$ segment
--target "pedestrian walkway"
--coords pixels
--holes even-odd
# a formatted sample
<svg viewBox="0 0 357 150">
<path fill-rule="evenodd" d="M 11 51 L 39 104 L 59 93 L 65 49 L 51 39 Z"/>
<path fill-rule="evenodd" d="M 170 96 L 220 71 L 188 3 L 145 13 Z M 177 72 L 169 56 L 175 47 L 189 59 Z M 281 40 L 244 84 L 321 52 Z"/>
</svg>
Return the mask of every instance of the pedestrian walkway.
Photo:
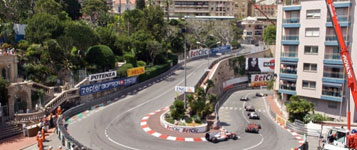
<svg viewBox="0 0 357 150">
<path fill-rule="evenodd" d="M 282 117 L 284 117 L 283 113 L 282 111 L 276 103 L 273 96 L 270 95 L 266 97 L 267 102 L 268 102 L 271 109 L 274 113 Z"/>
<path fill-rule="evenodd" d="M 23 134 L 19 134 L 21 135 L 14 136 L 0 141 L 0 150 L 38 150 L 36 136 L 32 137 L 24 137 Z M 45 150 L 48 149 L 49 146 L 56 148 L 61 145 L 59 140 L 55 133 L 55 128 L 51 129 L 50 129 L 48 133 L 46 133 L 47 137 L 45 142 L 44 140 L 44 146 Z"/>
</svg>

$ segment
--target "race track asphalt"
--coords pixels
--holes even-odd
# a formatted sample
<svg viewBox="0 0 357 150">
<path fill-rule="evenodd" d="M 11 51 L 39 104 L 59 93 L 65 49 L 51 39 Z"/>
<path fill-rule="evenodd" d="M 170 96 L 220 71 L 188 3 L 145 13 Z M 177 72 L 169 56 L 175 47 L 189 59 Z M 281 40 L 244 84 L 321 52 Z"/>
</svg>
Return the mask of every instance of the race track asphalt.
<svg viewBox="0 0 357 150">
<path fill-rule="evenodd" d="M 251 103 L 257 108 L 262 110 L 266 109 L 263 98 L 254 98 L 255 91 L 240 91 L 232 94 L 223 105 L 219 112 L 221 120 L 226 123 L 224 127 L 230 131 L 237 132 L 241 139 L 236 141 L 230 140 L 215 144 L 208 142 L 184 142 L 163 140 L 155 137 L 144 132 L 140 125 L 140 120 L 147 114 L 155 110 L 163 108 L 172 104 L 176 95 L 173 88 L 177 85 L 184 85 L 184 70 L 176 70 L 172 76 L 141 91 L 134 95 L 130 95 L 95 112 L 85 118 L 78 121 L 72 124 L 68 127 L 69 134 L 83 144 L 95 150 L 116 150 L 120 149 L 145 150 L 182 150 L 186 149 L 225 150 L 255 149 L 260 150 L 288 150 L 299 145 L 292 135 L 277 125 L 270 119 L 266 112 L 260 112 L 261 120 L 256 122 L 262 125 L 261 135 L 248 133 L 243 132 L 248 122 L 244 118 L 246 112 L 238 109 L 242 107 L 244 102 L 239 101 L 240 96 L 245 94 L 252 93 L 252 100 L 248 102 Z M 187 86 L 194 86 L 204 73 L 207 63 L 207 59 L 202 59 L 191 62 L 187 64 Z M 231 111 L 229 107 L 233 107 Z"/>
</svg>

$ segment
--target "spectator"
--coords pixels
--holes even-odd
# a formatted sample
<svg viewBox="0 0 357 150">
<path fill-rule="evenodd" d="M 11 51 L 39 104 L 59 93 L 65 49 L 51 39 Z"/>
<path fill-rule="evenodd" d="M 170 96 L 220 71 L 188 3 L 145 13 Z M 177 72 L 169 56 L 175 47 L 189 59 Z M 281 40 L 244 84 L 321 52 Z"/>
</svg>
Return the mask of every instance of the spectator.
<svg viewBox="0 0 357 150">
<path fill-rule="evenodd" d="M 62 146 L 59 146 L 57 150 L 62 150 Z"/>
</svg>

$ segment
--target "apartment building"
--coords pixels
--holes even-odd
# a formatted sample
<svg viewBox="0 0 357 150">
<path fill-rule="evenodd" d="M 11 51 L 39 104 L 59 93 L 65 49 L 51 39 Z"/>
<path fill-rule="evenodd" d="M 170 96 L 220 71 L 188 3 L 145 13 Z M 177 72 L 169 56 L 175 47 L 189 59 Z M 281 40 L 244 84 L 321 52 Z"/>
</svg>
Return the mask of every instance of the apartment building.
<svg viewBox="0 0 357 150">
<path fill-rule="evenodd" d="M 127 10 L 132 10 L 136 8 L 136 5 L 135 0 L 113 0 L 113 4 L 112 2 L 113 8 L 112 6 L 111 12 L 116 14 L 120 14 L 126 11 Z"/>
<path fill-rule="evenodd" d="M 259 42 L 257 41 L 262 41 L 263 39 L 263 35 L 262 37 L 265 27 L 269 24 L 268 22 L 260 21 L 255 17 L 249 17 L 242 19 L 241 24 L 240 24 L 243 29 L 243 33 L 242 38 L 243 39 L 242 43 L 247 44 L 254 44 Z"/>
<path fill-rule="evenodd" d="M 277 13 L 276 15 L 277 11 L 277 5 L 275 4 L 257 4 L 256 6 L 266 15 L 269 17 L 276 17 Z M 255 10 L 252 12 L 254 12 L 253 16 L 255 16 L 259 17 L 264 16 L 260 11 L 254 8 L 251 8 Z"/>
<path fill-rule="evenodd" d="M 242 18 L 245 17 L 249 16 L 248 12 L 249 10 L 248 4 L 248 0 L 172 0 L 170 5 L 169 7 L 169 11 L 170 17 L 191 16 L 233 16 Z M 166 14 L 166 4 L 164 0 L 155 0 L 156 4 L 161 6 L 165 12 Z"/>
<path fill-rule="evenodd" d="M 276 63 L 275 72 L 277 76 L 275 88 L 281 96 L 284 101 L 288 100 L 291 95 L 298 95 L 312 102 L 315 106 L 315 112 L 321 113 L 332 118 L 346 120 L 346 114 L 347 102 L 350 102 L 351 120 L 357 123 L 357 116 L 353 99 L 350 93 L 350 89 L 346 85 L 346 80 L 343 65 L 339 53 L 338 43 L 329 14 L 325 0 L 290 0 L 278 3 L 277 26 L 277 31 L 275 63 Z M 334 5 L 336 8 L 338 19 L 345 37 L 345 41 L 351 53 L 352 61 L 354 62 L 355 74 L 357 69 L 357 28 L 353 22 L 357 20 L 356 1 L 352 0 L 334 0 Z"/>
</svg>

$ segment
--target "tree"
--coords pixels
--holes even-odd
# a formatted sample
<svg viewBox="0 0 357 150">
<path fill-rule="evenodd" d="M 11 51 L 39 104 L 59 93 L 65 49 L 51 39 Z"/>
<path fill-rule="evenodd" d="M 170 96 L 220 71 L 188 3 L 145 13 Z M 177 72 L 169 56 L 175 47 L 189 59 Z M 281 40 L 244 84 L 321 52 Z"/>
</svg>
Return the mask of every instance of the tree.
<svg viewBox="0 0 357 150">
<path fill-rule="evenodd" d="M 8 93 L 8 89 L 7 89 L 10 83 L 9 81 L 5 79 L 1 76 L 0 77 L 0 102 L 2 105 L 6 105 L 8 102 L 8 97 L 9 99 Z"/>
<path fill-rule="evenodd" d="M 82 9 L 81 10 L 84 14 L 90 17 L 90 21 L 94 24 L 97 24 L 98 19 L 98 15 L 99 16 L 103 14 L 107 13 L 108 9 L 108 8 L 105 1 L 101 0 L 84 0 Z"/>
<path fill-rule="evenodd" d="M 35 3 L 35 8 L 34 6 L 35 13 L 47 13 L 52 15 L 56 15 L 60 14 L 61 10 L 62 12 L 62 7 L 59 3 L 54 0 L 37 0 Z"/>
<path fill-rule="evenodd" d="M 25 35 L 27 40 L 28 40 L 32 43 L 40 43 L 42 44 L 45 40 L 50 38 L 54 39 L 62 32 L 62 28 L 59 20 L 57 16 L 50 15 L 45 13 L 38 13 L 40 14 L 35 14 L 33 17 L 28 20 L 28 24 L 25 30 Z"/>
<path fill-rule="evenodd" d="M 90 46 L 94 45 L 96 44 L 98 40 L 98 36 L 92 28 L 88 25 L 82 22 L 68 22 L 70 23 L 66 24 L 64 31 L 64 33 L 66 37 L 70 37 L 74 42 L 74 44 L 73 45 L 77 47 L 79 51 L 80 56 L 83 57 Z"/>
<path fill-rule="evenodd" d="M 0 20 L 4 22 L 14 22 L 19 23 L 23 22 L 30 17 L 33 13 L 33 5 L 34 1 L 32 0 L 1 0 L 0 3 Z"/>
<path fill-rule="evenodd" d="M 114 28 L 110 26 L 105 26 L 107 27 L 98 27 L 96 28 L 96 32 L 98 35 L 99 39 L 99 43 L 103 45 L 105 45 L 109 47 L 114 51 L 118 51 L 117 45 L 115 43 L 118 37 L 116 33 L 115 32 Z"/>
<path fill-rule="evenodd" d="M 14 24 L 12 23 L 1 23 L 0 26 L 0 41 L 5 42 L 11 44 L 15 44 L 15 33 L 14 28 L 13 30 Z"/>
<path fill-rule="evenodd" d="M 272 90 L 274 86 L 274 82 L 275 82 L 274 78 L 272 78 L 268 81 L 267 88 L 268 90 Z"/>
<path fill-rule="evenodd" d="M 61 4 L 63 8 L 63 10 L 67 12 L 68 14 L 72 19 L 73 20 L 78 20 L 82 15 L 80 11 L 81 10 L 81 6 L 79 2 L 77 1 L 79 0 L 61 0 Z"/>
<path fill-rule="evenodd" d="M 274 44 L 274 43 L 276 39 L 276 26 L 269 25 L 268 27 L 264 29 L 264 32 L 263 37 L 265 42 L 270 45 L 273 44 Z"/>
<path fill-rule="evenodd" d="M 309 112 L 314 110 L 314 106 L 311 102 L 307 101 L 306 100 L 295 95 L 293 96 L 291 96 L 289 100 L 291 101 L 287 104 L 286 103 L 287 110 L 289 113 L 289 121 L 293 122 L 296 118 L 297 119 L 302 121 L 304 118 Z"/>
<path fill-rule="evenodd" d="M 142 19 L 140 22 L 140 28 L 149 31 L 154 37 L 156 41 L 160 41 L 163 39 L 164 33 L 164 29 L 163 31 L 165 25 L 164 18 L 164 13 L 160 7 L 158 6 L 149 6 L 143 10 L 145 19 Z"/>
<path fill-rule="evenodd" d="M 146 49 L 149 51 L 150 57 L 151 60 L 153 65 L 154 65 L 154 62 L 157 55 L 163 52 L 163 50 L 162 45 L 158 42 L 154 40 L 152 41 L 148 40 L 146 45 L 147 45 Z"/>
<path fill-rule="evenodd" d="M 145 5 L 145 0 L 136 0 L 136 9 L 144 10 L 142 9 L 144 9 L 146 4 Z"/>
<path fill-rule="evenodd" d="M 115 57 L 112 51 L 108 46 L 102 45 L 97 45 L 90 47 L 86 55 L 86 61 L 87 61 L 89 65 L 93 65 L 97 66 L 96 71 L 106 71 L 110 69 L 114 68 L 115 58 Z"/>
<path fill-rule="evenodd" d="M 126 30 L 128 36 L 132 35 L 130 34 L 137 31 L 140 27 L 139 25 L 142 20 L 144 17 L 144 12 L 142 10 L 138 9 L 133 9 L 135 10 L 130 10 L 126 11 L 122 14 L 123 18 L 123 20 L 122 24 L 124 25 L 124 29 Z"/>
</svg>

